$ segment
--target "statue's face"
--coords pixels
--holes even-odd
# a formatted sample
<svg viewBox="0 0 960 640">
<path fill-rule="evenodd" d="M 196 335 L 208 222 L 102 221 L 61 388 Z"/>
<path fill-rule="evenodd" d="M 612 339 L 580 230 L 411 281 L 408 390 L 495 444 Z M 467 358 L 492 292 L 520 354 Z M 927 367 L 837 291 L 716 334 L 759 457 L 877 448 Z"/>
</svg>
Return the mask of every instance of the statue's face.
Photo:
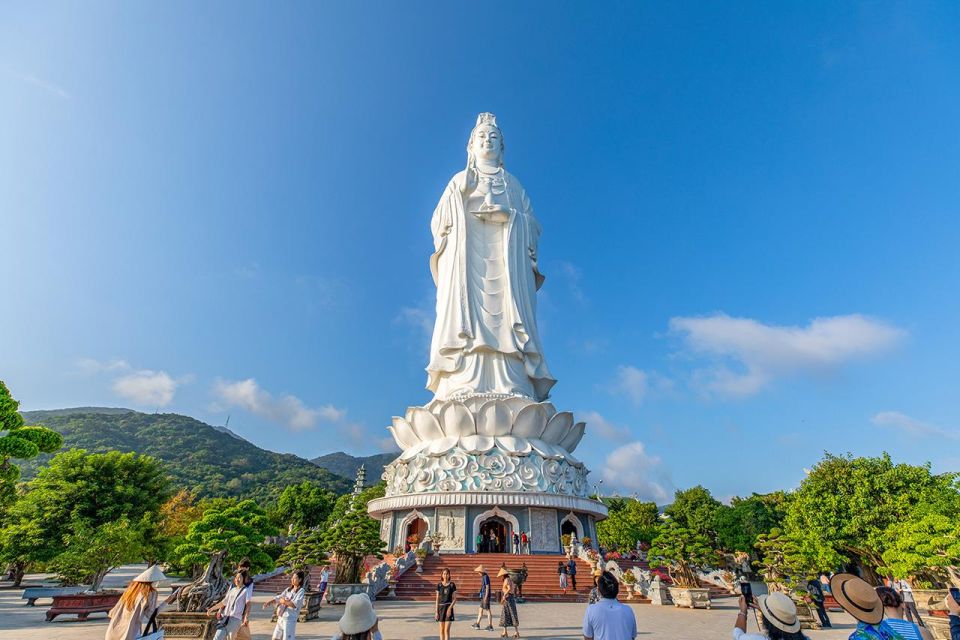
<svg viewBox="0 0 960 640">
<path fill-rule="evenodd" d="M 501 134 L 497 128 L 491 125 L 481 125 L 474 133 L 471 143 L 471 150 L 476 157 L 487 161 L 496 161 L 500 159 L 503 150 Z"/>
</svg>

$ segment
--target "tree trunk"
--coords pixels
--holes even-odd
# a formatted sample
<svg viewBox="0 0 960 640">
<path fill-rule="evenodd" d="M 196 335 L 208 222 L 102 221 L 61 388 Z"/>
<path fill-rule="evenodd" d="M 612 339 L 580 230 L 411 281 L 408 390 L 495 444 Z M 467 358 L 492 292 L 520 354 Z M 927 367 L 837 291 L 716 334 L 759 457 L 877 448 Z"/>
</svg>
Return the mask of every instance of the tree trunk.
<svg viewBox="0 0 960 640">
<path fill-rule="evenodd" d="M 24 576 L 27 563 L 22 561 L 18 561 L 13 563 L 13 588 L 19 588 L 21 584 L 22 580 Z"/>
<path fill-rule="evenodd" d="M 108 567 L 97 570 L 92 579 L 92 583 L 90 589 L 91 592 L 95 592 L 99 591 L 102 583 L 107 573 L 109 572 L 110 568 Z"/>
<path fill-rule="evenodd" d="M 189 585 L 182 589 L 177 600 L 179 612 L 204 612 L 223 598 L 230 587 L 230 582 L 223 574 L 223 563 L 227 551 L 221 551 L 213 554 L 203 574 Z"/>
<path fill-rule="evenodd" d="M 351 584 L 359 582 L 363 566 L 363 556 L 351 555 L 338 555 L 336 561 L 336 569 L 335 582 L 341 584 Z"/>
</svg>

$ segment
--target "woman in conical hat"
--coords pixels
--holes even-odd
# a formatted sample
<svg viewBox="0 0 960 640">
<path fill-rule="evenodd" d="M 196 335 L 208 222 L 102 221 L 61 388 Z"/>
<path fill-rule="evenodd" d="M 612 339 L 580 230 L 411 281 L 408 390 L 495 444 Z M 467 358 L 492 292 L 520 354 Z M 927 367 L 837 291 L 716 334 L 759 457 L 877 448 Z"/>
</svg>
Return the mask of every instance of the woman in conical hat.
<svg viewBox="0 0 960 640">
<path fill-rule="evenodd" d="M 168 580 L 158 566 L 153 565 L 134 578 L 121 596 L 119 601 L 108 614 L 110 618 L 104 640 L 134 640 L 140 637 L 143 627 L 155 613 L 173 601 L 177 595 L 176 591 L 162 603 L 158 604 L 158 593 L 156 588 L 159 582 Z"/>
</svg>

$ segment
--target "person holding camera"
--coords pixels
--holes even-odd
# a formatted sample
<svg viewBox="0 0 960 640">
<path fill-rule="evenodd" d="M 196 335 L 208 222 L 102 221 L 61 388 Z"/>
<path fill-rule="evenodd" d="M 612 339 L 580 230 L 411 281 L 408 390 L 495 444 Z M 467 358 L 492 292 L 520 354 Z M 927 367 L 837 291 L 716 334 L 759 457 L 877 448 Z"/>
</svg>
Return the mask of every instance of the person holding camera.
<svg viewBox="0 0 960 640">
<path fill-rule="evenodd" d="M 949 617 L 951 640 L 960 640 L 960 588 L 952 587 L 945 601 L 948 609 Z"/>
<path fill-rule="evenodd" d="M 739 613 L 732 633 L 734 640 L 810 640 L 800 632 L 801 625 L 797 615 L 796 605 L 790 597 L 782 593 L 775 592 L 765 596 L 760 596 L 749 601 L 746 596 L 741 595 L 739 599 Z M 746 632 L 747 621 L 750 605 L 754 606 L 763 616 L 764 623 L 766 627 L 766 635 L 758 634 L 750 634 Z"/>
</svg>

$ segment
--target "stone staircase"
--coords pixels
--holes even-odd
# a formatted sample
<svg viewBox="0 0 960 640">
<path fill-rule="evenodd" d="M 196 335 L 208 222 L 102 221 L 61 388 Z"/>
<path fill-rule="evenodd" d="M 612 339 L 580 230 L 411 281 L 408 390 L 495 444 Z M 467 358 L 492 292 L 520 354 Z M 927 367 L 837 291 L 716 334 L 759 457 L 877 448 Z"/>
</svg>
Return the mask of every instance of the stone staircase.
<svg viewBox="0 0 960 640">
<path fill-rule="evenodd" d="M 290 573 L 282 573 L 275 576 L 256 582 L 254 587 L 255 593 L 263 594 L 278 594 L 290 586 Z M 311 574 L 310 579 L 311 585 L 315 590 L 319 585 L 320 573 L 323 567 L 317 566 L 311 566 Z M 335 574 L 335 569 L 334 565 L 328 565 L 331 577 Z"/>
<path fill-rule="evenodd" d="M 490 578 L 493 591 L 493 600 L 495 603 L 503 580 L 495 576 L 504 562 L 509 569 L 518 569 L 525 561 L 528 571 L 528 577 L 522 588 L 525 600 L 536 602 L 585 602 L 592 584 L 590 566 L 582 560 L 577 560 L 578 591 L 568 590 L 567 595 L 562 594 L 557 573 L 557 563 L 567 558 L 560 555 L 467 554 L 442 554 L 438 556 L 429 556 L 424 560 L 423 574 L 418 574 L 411 568 L 400 577 L 396 590 L 397 598 L 402 600 L 433 601 L 443 568 L 450 569 L 452 579 L 457 585 L 458 600 L 478 601 L 480 586 L 480 576 L 472 570 L 479 564 L 483 564 Z"/>
</svg>

